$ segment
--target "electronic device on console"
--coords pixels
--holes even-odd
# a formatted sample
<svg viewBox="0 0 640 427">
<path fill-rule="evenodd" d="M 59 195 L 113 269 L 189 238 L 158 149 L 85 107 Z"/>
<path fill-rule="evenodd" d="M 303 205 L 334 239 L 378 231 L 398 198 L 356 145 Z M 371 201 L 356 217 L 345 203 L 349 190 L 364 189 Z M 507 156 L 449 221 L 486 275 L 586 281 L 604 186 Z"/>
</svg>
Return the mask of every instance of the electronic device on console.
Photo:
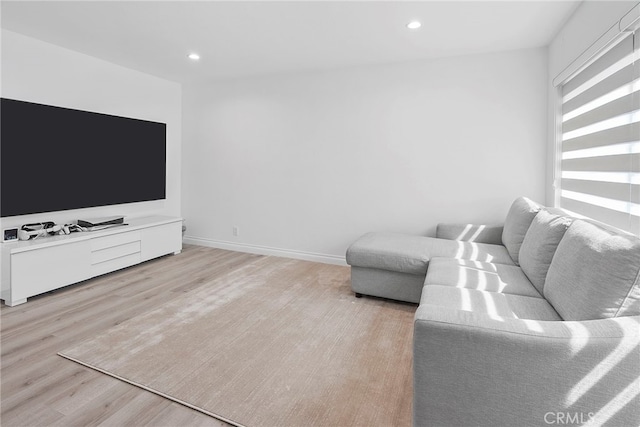
<svg viewBox="0 0 640 427">
<path fill-rule="evenodd" d="M 19 228 L 15 227 L 13 228 L 8 228 L 3 230 L 3 242 L 9 242 L 18 240 L 18 234 Z"/>
<path fill-rule="evenodd" d="M 123 225 L 124 221 L 124 216 L 112 216 L 114 217 L 109 217 L 90 219 L 78 219 L 77 224 L 81 227 L 90 228 L 97 227 L 113 225 Z"/>
<path fill-rule="evenodd" d="M 69 227 L 57 225 L 50 221 L 46 222 L 26 224 L 21 227 L 18 231 L 18 238 L 21 240 L 28 240 L 33 238 L 37 238 L 41 236 L 49 235 L 53 235 L 61 232 L 64 234 L 69 234 Z"/>
</svg>

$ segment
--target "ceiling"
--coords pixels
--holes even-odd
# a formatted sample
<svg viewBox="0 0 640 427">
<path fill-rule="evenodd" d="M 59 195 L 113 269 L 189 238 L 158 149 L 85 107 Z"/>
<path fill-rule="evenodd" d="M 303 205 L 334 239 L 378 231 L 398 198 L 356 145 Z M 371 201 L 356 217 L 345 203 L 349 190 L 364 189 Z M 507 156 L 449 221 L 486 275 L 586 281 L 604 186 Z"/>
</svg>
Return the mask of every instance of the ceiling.
<svg viewBox="0 0 640 427">
<path fill-rule="evenodd" d="M 577 6 L 580 1 L 427 1 L 419 2 L 387 1 L 133 1 L 3 1 L 1 5 L 1 24 L 3 28 L 177 82 L 198 81 L 251 75 L 328 69 L 547 46 Z M 405 25 L 412 20 L 421 20 L 422 28 L 410 31 Z M 202 55 L 199 62 L 190 61 L 186 56 L 193 51 Z"/>
</svg>

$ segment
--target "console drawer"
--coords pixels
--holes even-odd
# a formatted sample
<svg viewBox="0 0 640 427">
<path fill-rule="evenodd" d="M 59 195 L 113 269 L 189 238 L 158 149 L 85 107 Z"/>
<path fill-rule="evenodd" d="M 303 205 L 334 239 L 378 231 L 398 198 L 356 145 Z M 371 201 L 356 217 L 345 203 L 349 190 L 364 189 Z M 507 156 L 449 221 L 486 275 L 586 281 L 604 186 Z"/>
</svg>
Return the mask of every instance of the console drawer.
<svg viewBox="0 0 640 427">
<path fill-rule="evenodd" d="M 98 250 L 93 250 L 91 253 L 91 264 L 93 265 L 101 263 L 112 260 L 118 258 L 124 257 L 131 254 L 140 253 L 141 244 L 140 241 L 136 241 L 124 244 L 116 246 L 108 247 L 104 249 Z"/>
<path fill-rule="evenodd" d="M 122 256 L 117 258 L 106 260 L 106 261 L 91 265 L 91 273 L 92 277 L 98 276 L 104 274 L 121 269 L 140 263 L 140 251 L 132 254 Z"/>
<path fill-rule="evenodd" d="M 91 251 L 98 251 L 106 248 L 123 245 L 129 243 L 141 240 L 141 236 L 140 231 L 131 231 L 133 232 L 128 232 L 116 234 L 108 236 L 91 239 Z"/>
</svg>

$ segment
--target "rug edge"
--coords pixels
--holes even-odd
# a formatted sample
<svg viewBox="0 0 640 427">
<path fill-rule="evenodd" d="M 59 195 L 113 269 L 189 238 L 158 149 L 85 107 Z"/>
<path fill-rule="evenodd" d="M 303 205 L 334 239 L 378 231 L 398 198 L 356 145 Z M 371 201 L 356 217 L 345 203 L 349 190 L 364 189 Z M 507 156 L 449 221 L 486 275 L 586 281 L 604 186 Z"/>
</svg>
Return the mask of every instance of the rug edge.
<svg viewBox="0 0 640 427">
<path fill-rule="evenodd" d="M 96 371 L 132 385 L 155 394 L 162 397 L 217 419 L 237 427 L 247 427 L 241 424 L 222 416 L 208 411 L 161 392 L 149 387 L 126 378 L 97 367 L 89 363 L 84 362 L 66 354 L 62 350 L 56 354 L 61 357 Z"/>
</svg>

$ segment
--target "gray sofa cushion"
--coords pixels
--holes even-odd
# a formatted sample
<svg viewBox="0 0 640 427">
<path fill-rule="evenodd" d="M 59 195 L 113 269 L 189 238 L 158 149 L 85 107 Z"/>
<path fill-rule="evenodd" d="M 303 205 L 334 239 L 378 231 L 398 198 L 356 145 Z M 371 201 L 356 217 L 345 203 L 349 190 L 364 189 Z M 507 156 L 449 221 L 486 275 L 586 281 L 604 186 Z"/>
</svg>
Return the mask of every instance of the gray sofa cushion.
<svg viewBox="0 0 640 427">
<path fill-rule="evenodd" d="M 512 259 L 516 265 L 519 265 L 519 251 L 527 231 L 534 218 L 542 208 L 540 205 L 524 197 L 520 197 L 513 202 L 505 220 L 502 236 L 502 243 L 507 249 Z"/>
<path fill-rule="evenodd" d="M 519 295 L 541 298 L 541 294 L 537 291 L 520 268 L 513 265 L 498 264 L 476 261 L 447 258 L 433 258 L 429 264 L 425 285 L 439 285 Z"/>
<path fill-rule="evenodd" d="M 346 255 L 346 261 L 350 266 L 366 267 L 412 274 L 418 274 L 425 275 L 429 261 L 433 257 L 444 257 L 457 258 L 508 264 L 514 264 L 504 246 L 498 245 L 456 241 L 395 233 L 375 232 L 366 234 L 354 242 L 348 249 Z"/>
<path fill-rule="evenodd" d="M 583 220 L 575 220 L 565 234 L 557 249 L 549 270 L 544 288 L 544 296 L 554 307 L 564 320 L 587 320 L 636 315 L 640 314 L 640 239 L 629 234 L 608 230 Z"/>
<path fill-rule="evenodd" d="M 374 232 L 366 234 L 357 240 L 347 249 L 346 256 L 347 263 L 352 266 L 375 268 L 385 270 L 415 274 L 425 274 L 429 259 L 427 248 L 422 237 L 395 233 Z"/>
<path fill-rule="evenodd" d="M 552 306 L 544 298 L 539 298 L 460 288 L 448 286 L 430 285 L 424 287 L 419 305 L 423 308 L 423 304 L 444 307 L 456 310 L 469 311 L 485 315 L 493 319 L 509 318 L 514 319 L 525 319 L 547 321 L 556 321 L 561 319 Z"/>
<path fill-rule="evenodd" d="M 526 234 L 520 250 L 519 257 L 520 265 L 523 271 L 541 295 L 549 267 L 551 263 L 557 247 L 571 223 L 573 219 L 552 214 L 543 209 L 536 216 L 530 226 Z"/>
</svg>

